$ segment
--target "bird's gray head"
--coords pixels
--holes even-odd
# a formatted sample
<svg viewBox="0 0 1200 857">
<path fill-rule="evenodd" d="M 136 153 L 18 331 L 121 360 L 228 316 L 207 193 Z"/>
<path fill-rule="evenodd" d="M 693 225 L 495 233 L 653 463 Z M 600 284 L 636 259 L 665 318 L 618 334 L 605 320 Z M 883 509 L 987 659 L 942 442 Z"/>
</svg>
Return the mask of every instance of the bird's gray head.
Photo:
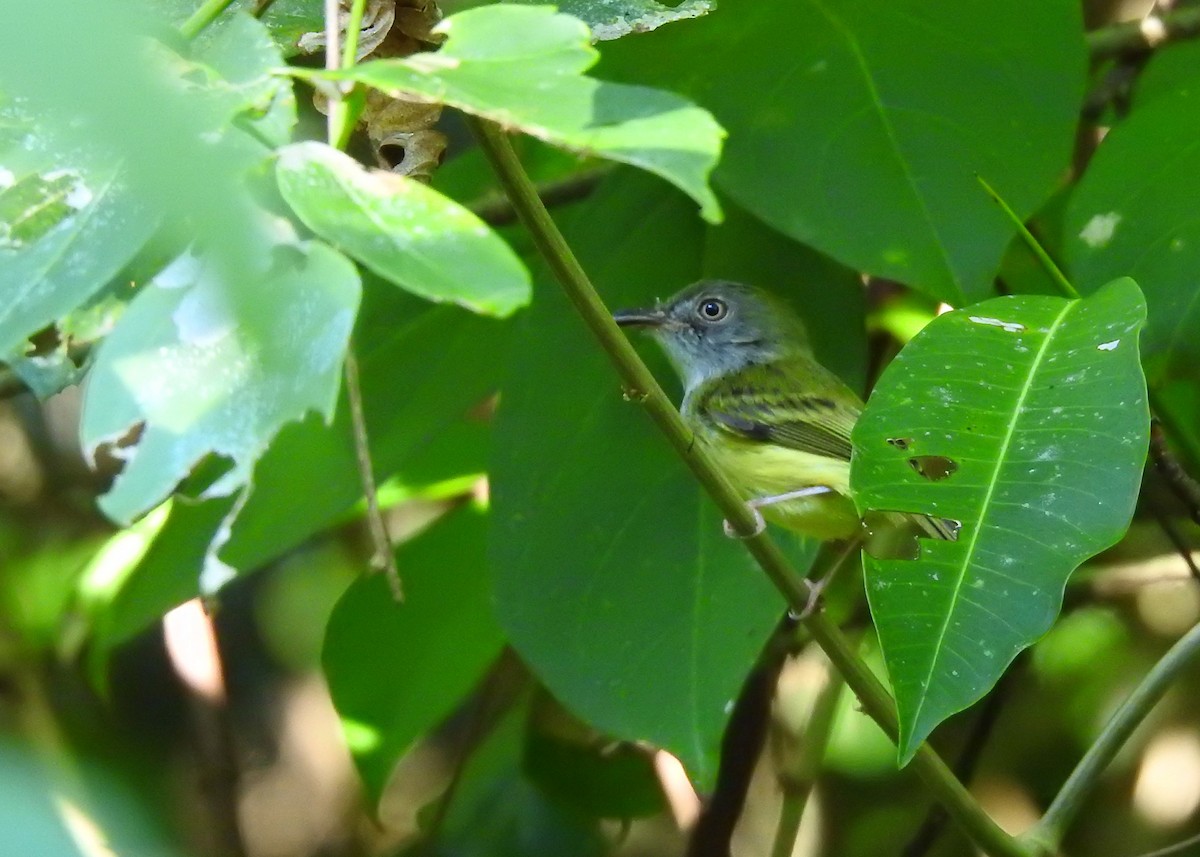
<svg viewBox="0 0 1200 857">
<path fill-rule="evenodd" d="M 613 317 L 619 326 L 644 328 L 657 338 L 689 390 L 709 378 L 719 376 L 753 364 L 766 363 L 796 353 L 810 353 L 804 326 L 787 305 L 773 295 L 747 285 L 721 280 L 704 280 L 688 286 L 667 300 L 657 302 L 654 308 L 617 311 Z"/>
</svg>

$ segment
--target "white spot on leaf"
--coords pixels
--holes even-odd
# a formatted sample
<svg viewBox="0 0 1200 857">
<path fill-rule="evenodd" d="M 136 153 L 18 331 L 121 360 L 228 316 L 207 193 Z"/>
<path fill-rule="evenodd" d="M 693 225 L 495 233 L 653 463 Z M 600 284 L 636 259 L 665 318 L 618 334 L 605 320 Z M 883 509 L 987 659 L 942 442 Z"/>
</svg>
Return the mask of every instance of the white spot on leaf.
<svg viewBox="0 0 1200 857">
<path fill-rule="evenodd" d="M 1020 332 L 1025 330 L 1025 325 L 1015 322 L 1006 322 L 996 318 L 975 316 L 970 316 L 968 321 L 978 324 L 1000 327 L 1008 332 Z"/>
<path fill-rule="evenodd" d="M 1105 214 L 1097 214 L 1091 218 L 1078 236 L 1090 247 L 1095 249 L 1106 246 L 1111 240 L 1122 218 L 1118 212 L 1112 212 Z"/>
</svg>

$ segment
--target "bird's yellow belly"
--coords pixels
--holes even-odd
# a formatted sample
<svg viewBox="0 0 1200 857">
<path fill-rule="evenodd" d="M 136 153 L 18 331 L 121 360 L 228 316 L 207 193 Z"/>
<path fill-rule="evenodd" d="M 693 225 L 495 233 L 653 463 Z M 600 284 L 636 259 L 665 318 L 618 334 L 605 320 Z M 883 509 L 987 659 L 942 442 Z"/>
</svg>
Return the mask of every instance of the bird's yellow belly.
<svg viewBox="0 0 1200 857">
<path fill-rule="evenodd" d="M 859 517 L 848 495 L 849 462 L 766 443 L 747 441 L 721 434 L 714 436 L 702 431 L 697 433 L 697 440 L 747 500 L 782 494 L 813 486 L 824 486 L 834 491 L 759 507 L 764 518 L 801 534 L 823 539 L 847 538 L 858 531 Z"/>
</svg>

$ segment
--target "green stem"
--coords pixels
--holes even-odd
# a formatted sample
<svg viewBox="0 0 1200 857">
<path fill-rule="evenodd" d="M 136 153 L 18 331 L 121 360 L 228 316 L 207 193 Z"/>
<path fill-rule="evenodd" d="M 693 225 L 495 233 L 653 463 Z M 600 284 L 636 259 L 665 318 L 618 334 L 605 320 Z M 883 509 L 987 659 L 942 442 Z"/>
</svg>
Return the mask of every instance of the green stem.
<svg viewBox="0 0 1200 857">
<path fill-rule="evenodd" d="M 1093 61 L 1104 59 L 1131 50 L 1146 50 L 1167 42 L 1180 40 L 1200 35 L 1200 7 L 1188 6 L 1153 16 L 1161 25 L 1161 37 L 1150 38 L 1143 19 L 1116 24 L 1095 30 L 1086 35 L 1086 43 Z"/>
<path fill-rule="evenodd" d="M 1105 769 L 1136 728 L 1163 696 L 1170 685 L 1200 653 L 1200 624 L 1197 624 L 1162 657 L 1109 720 L 1062 787 L 1042 818 L 1022 839 L 1035 848 L 1034 854 L 1055 854 L 1066 830 Z"/>
<path fill-rule="evenodd" d="M 792 788 L 783 791 L 780 815 L 769 857 L 790 857 L 793 851 L 811 788 L 804 789 Z"/>
<path fill-rule="evenodd" d="M 346 28 L 344 47 L 339 50 L 338 44 L 341 31 L 338 20 L 339 3 L 335 0 L 326 0 L 326 69 L 332 71 L 353 66 L 357 59 L 356 55 L 366 0 L 353 0 Z M 335 148 L 344 149 L 353 129 L 353 123 L 351 105 L 346 101 L 344 88 L 348 85 L 335 81 L 335 87 L 340 97 L 330 99 L 328 107 L 328 142 Z"/>
<path fill-rule="evenodd" d="M 468 122 L 500 182 L 542 256 L 585 323 L 611 361 L 629 398 L 641 402 L 665 438 L 715 503 L 793 611 L 800 613 L 808 602 L 808 583 L 798 575 L 767 533 L 755 534 L 755 518 L 730 482 L 695 443 L 678 412 L 616 324 L 547 211 L 503 131 L 493 123 L 470 116 Z M 1028 857 L 1024 848 L 997 826 L 987 815 L 932 749 L 922 744 L 911 764 L 952 816 L 981 848 L 997 857 Z M 884 687 L 855 653 L 839 629 L 818 610 L 803 622 L 860 700 L 865 711 L 895 740 L 898 734 L 894 703 Z"/>
<path fill-rule="evenodd" d="M 357 48 L 362 26 L 362 20 L 364 15 L 366 0 L 353 0 L 346 29 L 345 43 L 342 55 L 342 68 L 352 67 L 357 61 Z"/>
<path fill-rule="evenodd" d="M 192 40 L 218 17 L 234 0 L 206 0 L 180 27 L 180 32 L 186 40 Z"/>
<path fill-rule="evenodd" d="M 821 767 L 832 729 L 843 682 L 838 672 L 831 669 L 828 678 L 818 695 L 801 736 L 785 736 L 801 742 L 794 759 L 780 758 L 779 780 L 782 790 L 782 805 L 770 857 L 791 857 L 804 812 Z"/>
<path fill-rule="evenodd" d="M 1023 240 L 1039 261 L 1059 289 L 1063 296 L 1072 299 L 1079 299 L 1080 295 L 1048 253 L 1022 220 L 991 185 L 981 175 L 976 175 L 977 181 L 1016 227 Z"/>
</svg>

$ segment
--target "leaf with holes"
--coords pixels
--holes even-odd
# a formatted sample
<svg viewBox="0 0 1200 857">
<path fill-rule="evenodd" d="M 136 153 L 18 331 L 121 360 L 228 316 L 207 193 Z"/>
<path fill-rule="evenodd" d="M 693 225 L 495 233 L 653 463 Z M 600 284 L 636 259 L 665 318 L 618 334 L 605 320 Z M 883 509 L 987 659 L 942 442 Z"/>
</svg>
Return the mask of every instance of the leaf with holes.
<svg viewBox="0 0 1200 857">
<path fill-rule="evenodd" d="M 348 156 L 325 144 L 306 141 L 281 150 L 275 174 L 282 194 L 306 225 L 393 283 L 431 300 L 453 301 L 475 311 L 504 317 L 529 302 L 531 281 L 525 267 L 506 243 L 469 210 L 417 181 L 381 171 L 368 171 Z"/>
<path fill-rule="evenodd" d="M 99 504 L 113 520 L 126 523 L 159 503 L 201 460 L 211 455 L 227 458 L 231 466 L 207 491 L 208 496 L 235 493 L 249 481 L 253 466 L 281 426 L 313 409 L 331 418 L 339 386 L 341 364 L 359 302 L 360 283 L 352 263 L 332 249 L 316 242 L 303 245 L 276 245 L 269 266 L 250 279 L 243 270 L 236 279 L 190 256 L 182 257 L 136 295 L 113 332 L 100 345 L 85 390 L 81 423 L 82 444 L 89 454 L 141 427 L 136 446 L 122 451 L 126 466 Z"/>
<path fill-rule="evenodd" d="M 582 75 L 598 59 L 586 23 L 546 6 L 530 7 L 499 4 L 472 9 L 447 18 L 436 28 L 448 37 L 437 53 L 420 53 L 406 58 L 370 61 L 339 72 L 292 71 L 300 77 L 355 81 L 389 93 L 444 103 L 562 147 L 635 166 L 658 175 L 680 188 L 699 203 L 706 220 L 719 221 L 721 208 L 707 181 L 719 155 L 724 133 L 711 114 L 677 95 L 645 87 L 606 83 Z"/>
<path fill-rule="evenodd" d="M 1136 500 L 1148 443 L 1148 406 L 1136 339 L 1145 319 L 1144 301 L 1134 281 L 1122 278 L 1082 301 L 1040 296 L 999 298 L 940 316 L 915 337 L 883 375 L 853 433 L 852 490 L 860 513 L 891 511 L 927 513 L 962 523 L 956 541 L 919 539 L 919 559 L 865 557 L 868 597 L 896 698 L 900 721 L 900 758 L 904 763 L 939 722 L 976 701 L 991 688 L 1017 653 L 1044 634 L 1058 614 L 1067 577 L 1085 559 L 1116 542 L 1127 528 Z"/>
<path fill-rule="evenodd" d="M 118 164 L 105 163 L 73 142 L 70 146 L 44 133 L 19 105 L 0 103 L 0 295 L 0 357 L 22 353 L 26 338 L 66 315 L 97 293 L 139 250 L 152 233 L 157 219 L 131 190 Z"/>
</svg>

